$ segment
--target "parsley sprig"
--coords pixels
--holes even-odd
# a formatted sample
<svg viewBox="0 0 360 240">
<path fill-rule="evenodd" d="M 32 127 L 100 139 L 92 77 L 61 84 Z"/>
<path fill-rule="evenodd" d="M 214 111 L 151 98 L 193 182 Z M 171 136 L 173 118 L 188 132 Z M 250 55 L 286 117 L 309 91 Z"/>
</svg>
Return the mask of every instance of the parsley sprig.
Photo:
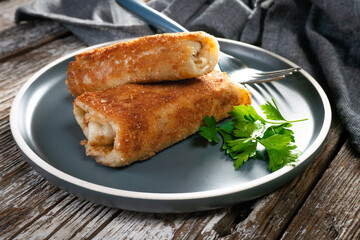
<svg viewBox="0 0 360 240">
<path fill-rule="evenodd" d="M 217 126 L 215 118 L 207 116 L 204 118 L 205 126 L 200 127 L 199 134 L 210 142 L 220 143 L 220 139 L 217 133 L 221 135 L 223 142 L 222 147 L 231 158 L 235 160 L 234 167 L 237 169 L 250 159 L 256 155 L 258 144 L 263 145 L 268 154 L 269 160 L 269 171 L 275 171 L 287 165 L 292 165 L 302 153 L 300 152 L 295 144 L 294 133 L 290 128 L 293 123 L 308 120 L 306 119 L 291 121 L 286 120 L 282 115 L 274 99 L 272 99 L 272 103 L 268 101 L 263 105 L 260 106 L 263 112 L 266 116 L 266 119 L 260 116 L 253 107 L 244 105 L 236 106 L 229 114 L 232 118 L 228 121 Z"/>
</svg>

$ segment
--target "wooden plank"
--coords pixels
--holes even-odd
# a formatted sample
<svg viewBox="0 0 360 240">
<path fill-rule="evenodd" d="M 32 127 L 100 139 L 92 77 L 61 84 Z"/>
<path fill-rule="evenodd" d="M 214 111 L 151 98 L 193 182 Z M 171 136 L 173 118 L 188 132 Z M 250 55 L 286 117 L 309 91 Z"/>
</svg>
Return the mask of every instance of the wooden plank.
<svg viewBox="0 0 360 240">
<path fill-rule="evenodd" d="M 212 229 L 217 222 L 224 217 L 229 210 L 228 208 L 217 210 L 193 213 L 175 214 L 161 214 L 139 213 L 124 211 L 111 222 L 95 236 L 95 239 L 171 239 L 195 239 L 198 234 L 203 230 Z M 216 233 L 213 230 L 212 233 Z"/>
<path fill-rule="evenodd" d="M 306 201 L 283 235 L 283 239 L 360 239 L 360 157 L 351 146 L 348 141 L 340 151 Z"/>
<path fill-rule="evenodd" d="M 225 237 L 231 234 L 233 230 L 237 223 L 246 219 L 253 210 L 255 205 L 257 201 L 261 201 L 261 198 L 246 202 L 230 207 L 228 211 L 220 218 L 215 221 L 210 221 L 201 231 L 197 236 L 197 239 L 209 239 L 220 238 Z"/>
<path fill-rule="evenodd" d="M 0 153 L 0 160 L 1 175 L 0 186 L 1 190 L 0 219 L 0 236 L 4 237 L 8 237 L 18 233 L 38 218 L 40 218 L 58 204 L 68 197 L 68 193 L 61 191 L 38 175 L 29 165 L 25 163 L 14 143 L 9 127 L 8 116 L 12 100 L 20 87 L 32 74 L 48 63 L 63 55 L 67 54 L 85 45 L 72 36 L 67 38 L 61 39 L 34 50 L 26 54 L 11 59 L 0 65 L 0 141 L 2 145 Z"/>
<path fill-rule="evenodd" d="M 140 213 L 125 211 L 123 211 L 95 236 L 94 239 L 162 239 L 169 239 L 179 227 L 185 220 L 188 214 L 160 214 Z"/>
<path fill-rule="evenodd" d="M 15 12 L 17 8 L 23 5 L 35 2 L 35 0 L 14 0 L 8 1 L 10 0 L 6 1 L 0 1 L 0 31 L 2 31 L 7 28 L 13 27 L 15 25 L 14 20 Z"/>
<path fill-rule="evenodd" d="M 69 36 L 71 33 L 68 31 L 58 23 L 51 21 L 38 21 L 33 21 L 9 28 L 0 32 L 0 39 L 3 39 L 0 42 L 0 61 L 8 58 L 13 55 L 17 55 L 31 51 L 31 50 L 54 40 L 62 37 Z"/>
<path fill-rule="evenodd" d="M 15 236 L 11 236 L 17 239 L 30 239 L 35 236 L 40 239 L 47 239 L 53 235 L 53 234 L 59 227 L 67 222 L 67 220 L 72 219 L 77 213 L 83 209 L 87 202 L 80 201 L 74 196 L 70 195 L 62 200 L 57 204 L 49 211 L 42 215 L 33 222 L 29 224 L 24 228 L 23 228 L 21 232 Z M 69 235 L 69 232 L 66 234 Z M 59 222 L 59 218 L 61 221 Z"/>
<path fill-rule="evenodd" d="M 228 215 L 235 215 L 229 211 L 233 210 L 236 212 L 235 216 L 241 216 L 245 211 L 249 212 L 249 208 L 250 204 L 244 204 L 243 206 L 248 210 L 240 209 L 243 207 L 231 207 L 210 211 L 192 213 L 176 214 L 162 214 L 138 213 L 125 211 L 120 214 L 96 235 L 95 234 L 95 239 L 173 239 L 193 239 L 197 238 L 204 239 L 213 239 L 219 236 L 219 232 L 222 234 L 223 229 L 229 229 L 226 223 L 231 217 Z"/>
<path fill-rule="evenodd" d="M 4 238 L 8 238 L 16 235 L 28 227 L 35 220 L 45 214 L 67 198 L 69 194 L 61 191 L 57 188 L 49 183 L 32 170 L 26 169 L 28 171 L 23 171 L 21 176 L 14 180 L 11 184 L 3 185 L 1 183 L 1 189 L 0 222 L 0 235 Z"/>
<path fill-rule="evenodd" d="M 76 212 L 77 215 L 67 222 L 52 235 L 51 238 L 56 239 L 91 239 L 102 229 L 117 216 L 118 216 L 121 210 L 102 206 L 98 205 L 88 202 L 86 207 Z"/>
<path fill-rule="evenodd" d="M 120 210 L 108 208 L 91 203 L 87 201 L 83 201 L 74 196 L 63 191 L 52 185 L 32 170 L 25 174 L 20 178 L 14 183 L 3 189 L 1 199 L 6 202 L 0 206 L 0 235 L 5 238 L 26 239 L 30 239 L 35 236 L 43 239 L 51 237 L 63 239 L 70 239 L 76 236 L 90 235 L 104 222 L 108 219 L 112 219 L 114 214 Z"/>
<path fill-rule="evenodd" d="M 70 32 L 68 31 L 58 23 L 47 20 L 37 20 L 19 24 L 20 25 L 15 25 L 14 19 L 15 17 L 15 12 L 17 8 L 23 5 L 34 2 L 36 0 L 14 0 L 10 1 L 4 1 L 0 2 L 0 61 L 14 55 L 26 52 L 46 43 L 58 38 L 70 35 Z"/>
</svg>

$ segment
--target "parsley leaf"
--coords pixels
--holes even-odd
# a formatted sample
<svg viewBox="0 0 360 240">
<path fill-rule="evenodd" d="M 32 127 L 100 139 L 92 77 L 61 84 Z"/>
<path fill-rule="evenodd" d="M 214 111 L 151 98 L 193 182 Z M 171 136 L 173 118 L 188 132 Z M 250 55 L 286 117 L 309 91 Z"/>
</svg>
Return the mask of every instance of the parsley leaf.
<svg viewBox="0 0 360 240">
<path fill-rule="evenodd" d="M 236 160 L 234 164 L 235 170 L 236 170 L 251 157 L 255 156 L 256 152 L 257 144 L 256 142 L 253 142 L 244 149 L 245 150 L 241 152 L 237 155 L 236 155 L 234 159 Z"/>
<path fill-rule="evenodd" d="M 221 125 L 220 124 L 219 130 L 221 130 L 229 134 L 231 134 L 234 129 L 236 122 L 232 121 L 228 121 L 226 122 Z"/>
<path fill-rule="evenodd" d="M 286 121 L 286 120 L 281 114 L 274 99 L 272 99 L 274 105 L 267 101 L 265 105 L 262 105 L 260 106 L 266 116 L 267 119 L 274 120 L 282 120 Z"/>
<path fill-rule="evenodd" d="M 276 134 L 264 139 L 259 141 L 265 148 L 268 153 L 269 157 L 269 168 L 271 171 L 275 171 L 281 168 L 286 165 L 290 165 L 291 163 L 295 162 L 298 157 L 301 153 L 296 150 L 297 146 L 291 143 L 294 136 L 286 135 Z"/>
<path fill-rule="evenodd" d="M 286 148 L 287 144 L 288 146 L 291 140 L 291 137 L 287 135 L 275 134 L 265 139 L 260 139 L 259 142 L 267 149 L 280 150 Z"/>
<path fill-rule="evenodd" d="M 215 141 L 213 142 L 218 143 L 220 140 L 217 135 L 216 122 L 215 118 L 213 116 L 211 117 L 207 116 L 204 118 L 204 122 L 206 126 L 199 127 L 200 133 L 198 133 L 210 142 Z"/>
<path fill-rule="evenodd" d="M 240 106 L 234 106 L 234 110 L 232 110 L 229 114 L 230 116 L 234 118 L 238 121 L 253 121 L 253 122 L 257 120 L 261 121 L 263 123 L 267 122 L 261 117 L 261 116 L 257 114 L 256 110 L 250 105 L 247 106 L 243 105 L 238 105 Z"/>
<path fill-rule="evenodd" d="M 234 129 L 236 123 L 233 121 L 227 121 L 227 122 L 219 126 L 218 131 L 221 135 L 223 139 L 223 144 L 222 148 L 224 149 L 228 149 L 226 151 L 227 155 L 229 153 L 228 146 L 227 142 L 233 140 L 233 136 L 231 135 Z"/>
<path fill-rule="evenodd" d="M 282 150 L 267 150 L 269 157 L 269 168 L 271 171 L 275 171 L 287 165 L 291 165 L 296 162 L 297 158 L 301 155 L 301 152 L 295 149 L 296 147 L 294 144 L 291 148 L 287 148 Z"/>
<path fill-rule="evenodd" d="M 294 132 L 288 128 L 292 126 L 290 123 L 284 123 L 286 124 L 276 125 L 270 126 L 266 131 L 263 136 L 263 138 L 267 138 L 273 135 L 277 134 L 288 135 L 291 139 L 292 142 L 295 142 L 294 136 Z"/>
<path fill-rule="evenodd" d="M 288 121 L 283 117 L 274 99 L 272 99 L 272 103 L 268 101 L 263 105 L 260 106 L 266 116 L 266 120 L 258 114 L 254 108 L 250 105 L 246 106 L 245 105 L 235 106 L 233 110 L 229 113 L 231 120 L 221 124 L 217 128 L 215 118 L 207 116 L 204 119 L 205 126 L 200 127 L 199 134 L 205 138 L 210 142 L 221 142 L 217 134 L 218 132 L 224 141 L 222 147 L 231 158 L 235 160 L 234 165 L 235 169 L 237 169 L 254 156 L 260 156 L 257 151 L 258 143 L 264 146 L 269 160 L 269 170 L 275 171 L 287 165 L 293 165 L 301 154 L 295 144 L 294 132 L 289 128 L 293 125 L 291 123 L 303 121 L 308 119 Z M 261 156 L 266 156 L 266 154 L 261 154 Z"/>
<path fill-rule="evenodd" d="M 258 120 L 254 122 L 238 122 L 235 126 L 233 133 L 235 137 L 259 137 L 263 135 L 266 129 L 265 125 L 263 124 Z"/>
</svg>

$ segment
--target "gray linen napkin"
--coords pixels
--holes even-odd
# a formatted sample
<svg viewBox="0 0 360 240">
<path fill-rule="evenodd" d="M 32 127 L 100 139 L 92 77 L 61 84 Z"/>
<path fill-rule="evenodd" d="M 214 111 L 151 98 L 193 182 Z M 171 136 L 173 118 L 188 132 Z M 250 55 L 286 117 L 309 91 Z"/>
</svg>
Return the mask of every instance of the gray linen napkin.
<svg viewBox="0 0 360 240">
<path fill-rule="evenodd" d="M 341 119 L 351 136 L 354 147 L 360 152 L 360 13 L 360 5 L 357 0 L 330 1 L 326 0 L 260 0 L 256 1 L 246 0 L 152 0 L 147 3 L 155 9 L 164 13 L 190 30 L 203 30 L 216 36 L 238 40 L 259 46 L 279 54 L 298 64 L 318 80 L 326 90 L 331 102 L 335 105 Z M 15 22 L 27 21 L 37 18 L 50 19 L 60 22 L 82 40 L 89 45 L 125 38 L 141 36 L 156 33 L 156 30 L 150 27 L 142 21 L 116 4 L 114 0 L 39 0 L 33 4 L 20 7 L 16 13 Z"/>
</svg>

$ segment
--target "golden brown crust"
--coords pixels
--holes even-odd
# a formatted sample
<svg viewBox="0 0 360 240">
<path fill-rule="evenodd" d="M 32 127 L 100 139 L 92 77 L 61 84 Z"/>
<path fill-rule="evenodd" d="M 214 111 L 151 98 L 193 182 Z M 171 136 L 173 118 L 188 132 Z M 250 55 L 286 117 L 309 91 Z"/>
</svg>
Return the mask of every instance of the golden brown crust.
<svg viewBox="0 0 360 240">
<path fill-rule="evenodd" d="M 88 91 L 94 91 L 129 83 L 159 82 L 165 80 L 169 81 L 196 77 L 211 72 L 218 62 L 219 47 L 215 38 L 210 35 L 203 32 L 192 32 L 190 33 L 170 33 L 147 36 L 129 41 L 123 42 L 85 52 L 77 55 L 75 61 L 71 62 L 68 69 L 66 82 L 71 93 L 76 96 Z"/>
<path fill-rule="evenodd" d="M 241 104 L 251 104 L 250 92 L 241 85 L 230 80 L 229 76 L 224 73 L 214 71 L 204 76 L 176 82 L 170 82 L 158 84 L 129 84 L 101 91 L 85 93 L 77 98 L 74 103 L 74 108 L 80 108 L 87 112 L 91 112 L 104 122 L 112 125 L 116 134 L 113 150 L 118 153 L 117 158 L 110 161 L 108 156 L 112 150 L 107 145 L 102 148 L 98 146 L 92 147 L 86 142 L 87 154 L 95 156 L 98 162 L 110 166 L 120 166 L 127 165 L 135 161 L 147 159 L 159 151 L 195 133 L 203 123 L 203 118 L 207 115 L 215 117 L 217 121 L 224 119 L 233 106 Z"/>
</svg>

